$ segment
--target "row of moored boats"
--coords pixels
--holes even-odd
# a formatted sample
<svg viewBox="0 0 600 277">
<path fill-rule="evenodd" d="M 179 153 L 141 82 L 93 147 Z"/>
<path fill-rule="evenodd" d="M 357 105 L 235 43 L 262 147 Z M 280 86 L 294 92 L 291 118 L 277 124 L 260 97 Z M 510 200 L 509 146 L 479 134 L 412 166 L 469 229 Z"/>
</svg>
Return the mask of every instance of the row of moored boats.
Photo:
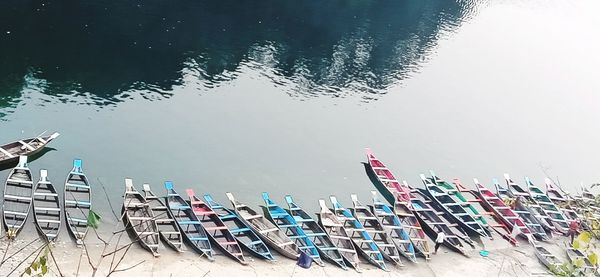
<svg viewBox="0 0 600 277">
<path fill-rule="evenodd" d="M 274 260 L 273 250 L 288 258 L 297 259 L 303 254 L 322 266 L 326 260 L 345 269 L 351 267 L 359 270 L 360 256 L 381 269 L 388 270 L 390 265 L 402 266 L 405 261 L 417 262 L 417 257 L 432 258 L 428 239 L 435 240 L 439 233 L 445 233 L 444 245 L 454 251 L 468 256 L 479 240 L 492 238 L 494 232 L 514 245 L 518 245 L 517 236 L 522 237 L 533 245 L 539 259 L 547 266 L 559 263 L 558 259 L 537 242 L 549 240 L 554 234 L 567 234 L 571 220 L 585 223 L 590 215 L 598 217 L 598 209 L 591 207 L 585 209 L 572 204 L 578 201 L 593 202 L 593 195 L 586 190 L 582 196 L 573 198 L 547 179 L 545 192 L 526 179 L 526 188 L 522 187 L 505 174 L 505 186 L 494 180 L 495 194 L 474 178 L 475 190 L 468 189 L 456 178 L 451 184 L 431 172 L 430 176 L 420 175 L 425 188 L 416 188 L 396 178 L 388 168 L 367 149 L 366 172 L 388 204 L 379 199 L 377 192 L 372 191 L 372 201 L 366 206 L 355 195 L 351 195 L 352 206 L 346 208 L 332 195 L 329 207 L 324 200 L 319 200 L 320 211 L 314 219 L 289 196 L 285 197 L 286 208 L 282 207 L 266 193 L 261 194 L 265 204 L 261 213 L 235 199 L 232 193 L 226 194 L 231 203 L 230 207 L 217 203 L 211 195 L 197 196 L 192 189 L 185 190 L 185 195 L 179 195 L 172 182 L 165 182 L 166 196 L 158 197 L 147 183 L 142 185 L 142 192 L 137 190 L 131 179 L 125 179 L 125 188 L 122 217 L 127 229 L 134 234 L 141 246 L 158 257 L 161 242 L 177 251 L 184 251 L 185 245 L 210 260 L 214 259 L 214 247 L 244 265 L 248 262 L 245 253 L 268 260 Z M 49 241 L 56 241 L 63 219 L 67 224 L 67 228 L 77 244 L 83 244 L 88 228 L 88 220 L 91 207 L 91 187 L 82 169 L 81 160 L 76 160 L 64 183 L 64 193 L 62 198 L 49 180 L 47 170 L 41 170 L 39 179 L 35 184 L 25 156 L 21 156 L 18 164 L 9 174 L 4 189 L 3 219 L 9 238 L 15 238 L 24 225 L 32 206 L 36 228 Z M 584 254 L 567 246 L 567 255 L 571 258 L 587 259 Z"/>
</svg>

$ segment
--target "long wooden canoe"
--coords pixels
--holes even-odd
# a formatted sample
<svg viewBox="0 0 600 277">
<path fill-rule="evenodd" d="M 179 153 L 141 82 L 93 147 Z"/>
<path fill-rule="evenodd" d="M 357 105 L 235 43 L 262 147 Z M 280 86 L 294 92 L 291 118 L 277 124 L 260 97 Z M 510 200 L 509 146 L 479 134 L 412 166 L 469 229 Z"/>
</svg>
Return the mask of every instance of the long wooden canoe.
<svg viewBox="0 0 600 277">
<path fill-rule="evenodd" d="M 54 133 L 48 136 L 43 136 L 43 132 L 42 134 L 34 138 L 23 139 L 15 142 L 13 142 L 0 146 L 0 165 L 14 163 L 18 161 L 20 156 L 30 156 L 35 154 L 42 150 L 45 146 L 60 135 L 59 133 Z"/>
<path fill-rule="evenodd" d="M 545 248 L 541 245 L 532 240 L 530 242 L 534 249 L 534 253 L 538 259 L 544 266 L 550 270 L 557 270 L 562 263 L 558 258 Z"/>
<path fill-rule="evenodd" d="M 312 241 L 307 235 L 304 230 L 296 221 L 293 217 L 271 199 L 269 197 L 268 193 L 263 192 L 262 197 L 265 202 L 265 215 L 295 243 L 300 251 L 302 251 L 307 255 L 311 257 L 313 261 L 321 266 L 325 266 L 321 258 L 318 250 Z"/>
<path fill-rule="evenodd" d="M 285 198 L 289 208 L 287 211 L 290 214 L 317 248 L 322 258 L 332 262 L 346 270 L 347 268 L 342 255 L 322 227 L 306 212 L 298 205 L 294 201 L 291 195 L 286 195 Z"/>
<path fill-rule="evenodd" d="M 394 208 L 393 210 L 395 214 L 400 220 L 402 224 L 407 230 L 410 239 L 414 246 L 417 253 L 428 260 L 431 252 L 428 241 L 419 221 L 415 216 L 414 210 L 411 204 L 410 195 L 410 188 L 399 182 L 394 175 L 380 160 L 376 158 L 371 150 L 366 148 L 368 162 L 364 164 L 367 175 L 375 187 Z"/>
<path fill-rule="evenodd" d="M 153 212 L 145 198 L 140 194 L 134 186 L 132 179 L 126 177 L 125 182 L 125 188 L 123 205 L 121 211 L 123 215 L 123 221 L 126 228 L 129 232 L 133 233 L 136 240 L 142 247 L 152 253 L 155 258 L 161 255 L 158 252 L 160 238 L 159 237 L 158 229 Z"/>
<path fill-rule="evenodd" d="M 359 265 L 360 263 L 359 257 L 353 242 L 352 241 L 342 223 L 338 218 L 326 205 L 324 199 L 319 200 L 320 211 L 318 214 L 319 224 L 325 231 L 343 257 L 346 264 L 348 264 L 353 267 L 356 271 L 360 272 L 361 270 Z"/>
<path fill-rule="evenodd" d="M 433 204 L 443 209 L 448 220 L 457 224 L 464 230 L 473 235 L 477 236 L 488 237 L 488 231 L 475 218 L 475 210 L 464 206 L 465 204 L 455 195 L 459 192 L 449 184 L 444 181 L 431 172 L 432 178 L 426 178 L 424 174 L 421 174 L 420 176 L 426 188 L 426 191 L 433 201 Z"/>
<path fill-rule="evenodd" d="M 472 246 L 474 245 L 465 231 L 456 223 L 450 223 L 444 215 L 445 211 L 438 207 L 430 204 L 433 202 L 425 192 L 421 190 L 414 189 L 411 193 L 411 202 L 417 216 L 421 223 L 421 225 L 430 238 L 435 241 L 437 234 L 441 232 L 445 234 L 444 245 L 450 249 L 465 256 L 469 256 L 468 250 L 462 242 L 465 242 Z"/>
<path fill-rule="evenodd" d="M 592 264 L 588 257 L 581 251 L 572 247 L 572 246 L 566 243 L 565 244 L 567 257 L 570 262 L 573 263 L 578 263 L 580 262 L 584 265 L 580 268 L 582 268 L 584 272 L 593 276 L 597 276 L 598 274 L 596 271 L 596 267 Z"/>
<path fill-rule="evenodd" d="M 171 216 L 178 225 L 184 236 L 184 238 L 190 247 L 195 251 L 211 261 L 214 261 L 213 252 L 208 236 L 197 217 L 188 203 L 174 190 L 172 181 L 165 182 L 165 187 L 167 191 L 166 199 L 165 203 Z"/>
<path fill-rule="evenodd" d="M 361 223 L 366 231 L 368 233 L 379 248 L 384 258 L 397 266 L 403 266 L 398 248 L 397 248 L 390 235 L 375 215 L 364 205 L 358 200 L 358 196 L 355 194 L 351 194 L 351 198 L 354 206 L 350 209 L 355 219 Z"/>
<path fill-rule="evenodd" d="M 569 222 L 573 221 L 582 220 L 586 218 L 581 214 L 576 211 L 573 206 L 573 199 L 559 187 L 554 184 L 549 178 L 545 178 L 546 194 L 550 200 L 558 206 L 565 216 Z"/>
<path fill-rule="evenodd" d="M 183 252 L 183 238 L 179 227 L 169 212 L 167 207 L 161 199 L 155 195 L 151 189 L 149 184 L 143 184 L 144 197 L 150 208 L 154 216 L 160 237 L 169 247 L 179 252 Z"/>
<path fill-rule="evenodd" d="M 485 201 L 500 215 L 506 220 L 505 224 L 509 225 L 514 230 L 516 225 L 519 229 L 520 233 L 522 233 L 527 237 L 531 232 L 538 240 L 545 241 L 550 239 L 538 219 L 531 214 L 529 210 L 520 205 L 516 202 L 510 207 L 506 205 L 505 200 L 510 197 L 507 189 L 502 187 L 496 179 L 493 180 L 497 193 L 495 195 L 482 185 L 478 183 L 477 179 L 474 179 L 480 194 Z M 524 229 L 523 223 L 528 228 Z M 516 216 L 521 219 L 518 221 Z M 516 201 L 520 201 L 518 197 Z"/>
<path fill-rule="evenodd" d="M 533 199 L 527 190 L 523 189 L 520 185 L 513 181 L 508 174 L 503 174 L 507 185 L 507 194 L 511 197 L 516 199 L 517 206 L 522 206 L 523 211 L 525 209 L 529 211 L 531 215 L 538 219 L 540 223 L 548 233 L 551 237 L 554 232 L 559 232 L 554 226 L 551 219 L 547 214 L 545 210 L 537 203 Z"/>
<path fill-rule="evenodd" d="M 376 191 L 371 191 L 372 195 L 373 204 L 368 206 L 372 213 L 376 216 L 383 226 L 402 255 L 412 262 L 417 263 L 415 247 L 410 239 L 410 235 L 405 229 L 399 217 L 394 213 L 393 208 L 380 201 Z"/>
<path fill-rule="evenodd" d="M 349 210 L 345 208 L 338 202 L 336 197 L 330 195 L 330 200 L 333 206 L 333 212 L 337 217 L 338 221 L 342 223 L 344 228 L 355 245 L 358 252 L 372 264 L 383 270 L 388 271 L 384 258 L 379 248 L 370 235 L 365 229 L 361 222 L 356 219 Z"/>
<path fill-rule="evenodd" d="M 88 216 L 92 206 L 91 199 L 91 187 L 86 176 L 83 172 L 82 167 L 82 161 L 76 158 L 73 162 L 73 167 L 67 176 L 64 188 L 64 209 L 67 225 L 69 232 L 75 239 L 78 246 L 82 245 L 88 230 Z"/>
<path fill-rule="evenodd" d="M 195 195 L 192 189 L 186 189 L 186 193 L 189 198 L 189 203 L 195 215 L 196 215 L 202 226 L 208 235 L 212 243 L 216 244 L 224 253 L 233 259 L 246 266 L 247 262 L 241 248 L 237 241 L 229 229 L 211 207 Z"/>
<path fill-rule="evenodd" d="M 61 208 L 59 196 L 54 186 L 47 178 L 48 174 L 47 170 L 40 170 L 40 178 L 36 185 L 33 196 L 34 219 L 37 229 L 47 242 L 55 241 L 59 233 L 61 225 Z"/>
<path fill-rule="evenodd" d="M 462 197 L 463 201 L 468 203 L 472 209 L 476 209 L 478 213 L 481 217 L 485 219 L 485 223 L 484 227 L 497 233 L 513 245 L 518 246 L 518 242 L 515 238 L 511 236 L 513 230 L 507 226 L 504 222 L 502 218 L 492 211 L 494 210 L 490 208 L 489 209 L 488 205 L 484 205 L 483 201 L 475 191 L 468 189 L 463 185 L 459 179 L 454 179 L 453 183 L 457 191 L 461 193 L 460 196 Z"/>
<path fill-rule="evenodd" d="M 20 156 L 18 165 L 12 169 L 7 178 L 4 188 L 3 215 L 3 221 L 6 228 L 8 239 L 14 239 L 20 232 L 27 219 L 32 203 L 33 184 L 32 175 L 27 164 L 27 156 Z"/>
<path fill-rule="evenodd" d="M 545 213 L 549 218 L 554 227 L 561 233 L 567 235 L 569 232 L 569 224 L 567 220 L 561 211 L 550 199 L 540 188 L 534 185 L 530 179 L 527 177 L 525 178 L 527 186 L 531 199 L 543 209 Z"/>
<path fill-rule="evenodd" d="M 227 192 L 226 195 L 230 201 L 238 217 L 242 219 L 244 223 L 252 228 L 256 234 L 260 236 L 263 241 L 272 248 L 284 256 L 294 260 L 298 259 L 300 253 L 297 245 L 281 230 L 270 221 L 260 214 L 246 205 L 239 202 L 235 199 L 232 193 Z"/>
<path fill-rule="evenodd" d="M 224 207 L 213 199 L 211 195 L 205 193 L 204 198 L 205 202 L 219 217 L 229 229 L 239 243 L 248 251 L 255 256 L 264 259 L 272 261 L 275 260 L 268 247 L 256 233 L 242 220 L 238 216 L 233 210 Z"/>
</svg>

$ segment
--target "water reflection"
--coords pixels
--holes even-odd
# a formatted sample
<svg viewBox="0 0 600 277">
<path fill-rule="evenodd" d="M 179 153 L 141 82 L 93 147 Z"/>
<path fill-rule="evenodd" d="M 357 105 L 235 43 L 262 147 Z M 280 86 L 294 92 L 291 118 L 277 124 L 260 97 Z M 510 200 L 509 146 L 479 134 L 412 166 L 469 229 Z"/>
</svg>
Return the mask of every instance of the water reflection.
<svg viewBox="0 0 600 277">
<path fill-rule="evenodd" d="M 8 1 L 0 2 L 0 90 L 0 107 L 15 106 L 26 90 L 38 90 L 60 101 L 73 101 L 101 106 L 127 100 L 136 92 L 151 100 L 169 97 L 174 87 L 190 84 L 189 80 L 203 91 L 235 78 L 246 68 L 258 72 L 291 96 L 300 98 L 321 96 L 344 97 L 350 94 L 369 100 L 385 93 L 385 88 L 413 74 L 434 48 L 441 36 L 454 30 L 474 9 L 474 2 L 435 0 L 411 1 L 240 1 L 107 1 Z"/>
</svg>

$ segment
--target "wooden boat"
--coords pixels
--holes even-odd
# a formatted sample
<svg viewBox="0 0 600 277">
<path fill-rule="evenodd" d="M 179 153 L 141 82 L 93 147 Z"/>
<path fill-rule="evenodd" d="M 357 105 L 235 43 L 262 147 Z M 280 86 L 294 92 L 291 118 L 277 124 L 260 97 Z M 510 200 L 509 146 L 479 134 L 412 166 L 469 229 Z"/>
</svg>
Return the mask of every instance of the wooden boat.
<svg viewBox="0 0 600 277">
<path fill-rule="evenodd" d="M 284 256 L 296 260 L 300 254 L 298 246 L 281 230 L 270 221 L 260 214 L 246 205 L 239 202 L 235 199 L 232 193 L 227 192 L 226 194 L 232 205 L 238 217 L 247 225 L 269 246 Z"/>
<path fill-rule="evenodd" d="M 411 241 L 417 253 L 426 259 L 430 259 L 430 250 L 429 243 L 419 221 L 416 217 L 414 213 L 410 198 L 410 189 L 399 183 L 391 171 L 378 159 L 374 155 L 370 149 L 366 149 L 368 162 L 364 164 L 367 175 L 377 189 L 393 207 L 393 211 L 400 220 L 402 225 L 407 231 Z"/>
<path fill-rule="evenodd" d="M 359 201 L 356 194 L 351 194 L 351 198 L 354 206 L 350 209 L 355 219 L 361 223 L 366 231 L 371 237 L 380 250 L 385 259 L 393 263 L 398 266 L 404 266 L 401 260 L 399 251 L 388 232 L 379 221 L 377 217 L 364 205 Z"/>
<path fill-rule="evenodd" d="M 395 245 L 403 256 L 412 262 L 417 263 L 415 247 L 410 239 L 409 233 L 405 229 L 399 217 L 394 213 L 393 208 L 380 201 L 377 196 L 377 191 L 371 191 L 373 201 L 373 205 L 369 205 L 369 209 L 377 218 L 389 235 Z"/>
<path fill-rule="evenodd" d="M 91 187 L 86 176 L 83 172 L 82 167 L 82 161 L 76 158 L 73 162 L 73 167 L 67 176 L 64 188 L 64 207 L 65 217 L 69 232 L 75 239 L 78 246 L 82 245 L 88 230 L 88 216 L 92 206 L 91 199 Z"/>
<path fill-rule="evenodd" d="M 196 215 L 188 203 L 174 190 L 172 182 L 168 181 L 164 184 L 167 191 L 166 201 L 166 205 L 170 214 L 171 218 L 173 218 L 184 236 L 184 238 L 192 249 L 203 256 L 206 256 L 210 261 L 214 260 L 212 248 L 207 234 Z"/>
<path fill-rule="evenodd" d="M 565 217 L 560 210 L 540 188 L 534 185 L 528 177 L 525 178 L 530 196 L 535 203 L 539 205 L 544 211 L 546 215 L 550 218 L 551 222 L 556 229 L 561 233 L 565 234 L 565 235 L 569 233 L 569 225 Z"/>
<path fill-rule="evenodd" d="M 586 255 L 579 250 L 574 248 L 570 245 L 566 243 L 565 244 L 567 257 L 570 262 L 575 264 L 577 260 L 583 261 L 582 262 L 583 266 L 581 267 L 583 271 L 584 272 L 590 274 L 597 275 L 596 269 L 592 263 L 590 261 Z"/>
<path fill-rule="evenodd" d="M 438 233 L 443 232 L 445 235 L 445 239 L 443 245 L 456 252 L 469 257 L 467 250 L 461 241 L 467 242 L 469 245 L 474 246 L 474 243 L 470 239 L 466 232 L 462 230 L 457 223 L 450 223 L 443 215 L 445 212 L 439 207 L 431 205 L 432 201 L 424 191 L 418 190 L 414 190 L 411 194 L 411 202 L 417 216 L 421 223 L 421 225 L 430 238 L 435 241 Z"/>
<path fill-rule="evenodd" d="M 167 207 L 162 200 L 155 195 L 151 189 L 149 184 L 143 184 L 144 197 L 150 208 L 154 216 L 158 232 L 163 242 L 173 249 L 179 252 L 183 252 L 183 238 L 179 227 L 169 212 Z"/>
<path fill-rule="evenodd" d="M 356 270 L 360 272 L 359 262 L 360 262 L 356 249 L 352 241 L 342 223 L 338 218 L 326 205 L 324 199 L 319 199 L 320 211 L 318 214 L 319 223 L 343 257 L 346 264 L 350 265 Z"/>
<path fill-rule="evenodd" d="M 205 193 L 204 197 L 205 203 L 218 215 L 221 220 L 229 229 L 239 244 L 252 254 L 257 257 L 271 261 L 275 260 L 268 247 L 256 233 L 242 220 L 238 216 L 233 210 L 224 207 L 220 204 L 214 201 L 211 195 Z"/>
<path fill-rule="evenodd" d="M 125 187 L 124 200 L 122 208 L 123 220 L 125 226 L 127 230 L 133 233 L 136 240 L 143 248 L 151 252 L 154 257 L 161 256 L 158 252 L 159 244 L 159 237 L 158 228 L 152 210 L 146 200 L 137 190 L 134 186 L 131 178 L 125 178 Z"/>
<path fill-rule="evenodd" d="M 361 222 L 356 219 L 349 210 L 343 207 L 334 196 L 330 196 L 330 200 L 333 206 L 333 213 L 337 216 L 337 220 L 342 224 L 347 233 L 349 238 L 352 240 L 356 247 L 357 252 L 359 253 L 372 264 L 387 272 L 388 270 L 384 258 L 379 248 L 370 235 L 365 229 Z"/>
<path fill-rule="evenodd" d="M 186 193 L 189 198 L 188 204 L 189 203 L 194 213 L 197 217 L 212 243 L 216 244 L 222 251 L 233 259 L 244 265 L 248 264 L 247 263 L 240 246 L 230 230 L 223 222 L 217 214 L 203 201 L 200 198 L 196 197 L 192 189 L 186 189 Z"/>
<path fill-rule="evenodd" d="M 36 137 L 32 138 L 25 139 L 10 143 L 0 146 L 0 165 L 14 163 L 18 161 L 20 156 L 30 156 L 35 154 L 42 150 L 45 146 L 60 135 L 59 133 L 54 133 L 48 136 L 44 136 L 44 132 Z"/>
<path fill-rule="evenodd" d="M 517 198 L 510 208 L 504 200 L 510 198 L 509 194 L 507 189 L 502 187 L 496 179 L 493 180 L 497 192 L 497 196 L 482 185 L 478 183 L 477 179 L 474 179 L 482 199 L 492 207 L 496 213 L 502 216 L 506 220 L 505 224 L 509 225 L 513 229 L 517 226 L 522 234 L 527 237 L 530 233 L 539 240 L 546 241 L 550 239 L 538 219 L 531 214 L 528 209 L 517 203 L 520 198 Z M 517 215 L 520 221 L 514 216 Z M 526 228 L 521 223 L 525 224 Z"/>
<path fill-rule="evenodd" d="M 304 252 L 307 255 L 311 257 L 313 261 L 321 266 L 325 266 L 316 247 L 306 234 L 301 226 L 296 222 L 294 218 L 272 200 L 269 197 L 267 192 L 263 192 L 262 197 L 265 202 L 265 215 L 297 245 L 299 250 Z"/>
<path fill-rule="evenodd" d="M 486 221 L 479 221 L 485 223 L 484 227 L 494 231 L 504 238 L 506 240 L 517 247 L 518 244 L 517 240 L 511 236 L 513 230 L 505 224 L 500 216 L 493 212 L 493 209 L 485 207 L 488 205 L 484 205 L 483 200 L 478 195 L 475 191 L 468 189 L 461 183 L 459 179 L 454 179 L 453 183 L 456 189 L 460 194 L 464 202 L 469 203 L 471 209 L 477 209 L 477 213 Z"/>
<path fill-rule="evenodd" d="M 463 196 L 457 196 L 458 191 L 449 184 L 444 181 L 431 172 L 432 178 L 426 178 L 424 174 L 421 174 L 420 176 L 425 186 L 427 194 L 432 200 L 433 205 L 436 205 L 442 209 L 447 219 L 451 222 L 457 223 L 463 230 L 472 235 L 485 237 L 489 237 L 489 232 L 474 218 L 478 215 L 480 220 L 481 218 L 469 204 L 459 199 Z"/>
<path fill-rule="evenodd" d="M 323 229 L 312 217 L 293 201 L 293 199 L 290 195 L 286 195 L 285 198 L 289 208 L 287 212 L 293 217 L 296 222 L 303 230 L 306 235 L 313 243 L 317 248 L 322 258 L 332 262 L 346 270 L 347 268 L 342 255 L 336 246 Z"/>
<path fill-rule="evenodd" d="M 539 261 L 547 268 L 550 270 L 556 270 L 562 263 L 558 258 L 549 251 L 539 244 L 532 240 L 530 243 L 534 248 L 534 252 Z"/>
<path fill-rule="evenodd" d="M 554 203 L 559 207 L 563 214 L 569 222 L 576 221 L 580 219 L 584 219 L 584 216 L 575 211 L 572 206 L 573 199 L 566 193 L 561 189 L 553 184 L 553 183 L 549 178 L 545 178 L 546 194 L 550 200 Z"/>
<path fill-rule="evenodd" d="M 6 235 L 9 239 L 13 239 L 18 235 L 26 221 L 32 204 L 33 183 L 32 176 L 27 164 L 27 156 L 20 156 L 18 165 L 14 168 L 10 172 L 5 183 L 4 190 L 3 215 L 3 219 L 7 234 Z"/>
<path fill-rule="evenodd" d="M 528 191 L 525 190 L 512 180 L 508 174 L 503 174 L 507 185 L 507 194 L 511 197 L 516 199 L 516 206 L 522 206 L 519 210 L 528 210 L 532 216 L 538 219 L 540 223 L 549 234 L 551 236 L 553 232 L 559 232 L 553 225 L 552 221 L 540 205 L 536 203 L 530 195 Z"/>
<path fill-rule="evenodd" d="M 55 188 L 54 187 L 47 177 L 48 173 L 47 170 L 40 170 L 40 178 L 36 185 L 33 196 L 34 219 L 37 229 L 47 242 L 51 242 L 55 241 L 59 233 L 61 225 L 61 214 L 60 199 Z"/>
</svg>

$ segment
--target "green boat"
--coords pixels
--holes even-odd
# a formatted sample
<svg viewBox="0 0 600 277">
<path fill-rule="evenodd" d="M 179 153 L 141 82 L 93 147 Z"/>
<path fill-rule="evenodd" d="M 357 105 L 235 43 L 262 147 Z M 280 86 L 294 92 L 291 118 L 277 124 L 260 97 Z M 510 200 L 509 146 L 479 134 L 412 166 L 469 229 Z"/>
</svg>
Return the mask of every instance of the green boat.
<svg viewBox="0 0 600 277">
<path fill-rule="evenodd" d="M 482 226 L 485 232 L 489 238 L 492 238 L 489 224 L 487 221 L 473 205 L 451 184 L 435 175 L 434 171 L 430 171 L 430 174 L 434 183 L 438 186 L 442 188 L 448 195 L 451 198 L 457 203 L 460 203 L 464 210 Z"/>
</svg>

